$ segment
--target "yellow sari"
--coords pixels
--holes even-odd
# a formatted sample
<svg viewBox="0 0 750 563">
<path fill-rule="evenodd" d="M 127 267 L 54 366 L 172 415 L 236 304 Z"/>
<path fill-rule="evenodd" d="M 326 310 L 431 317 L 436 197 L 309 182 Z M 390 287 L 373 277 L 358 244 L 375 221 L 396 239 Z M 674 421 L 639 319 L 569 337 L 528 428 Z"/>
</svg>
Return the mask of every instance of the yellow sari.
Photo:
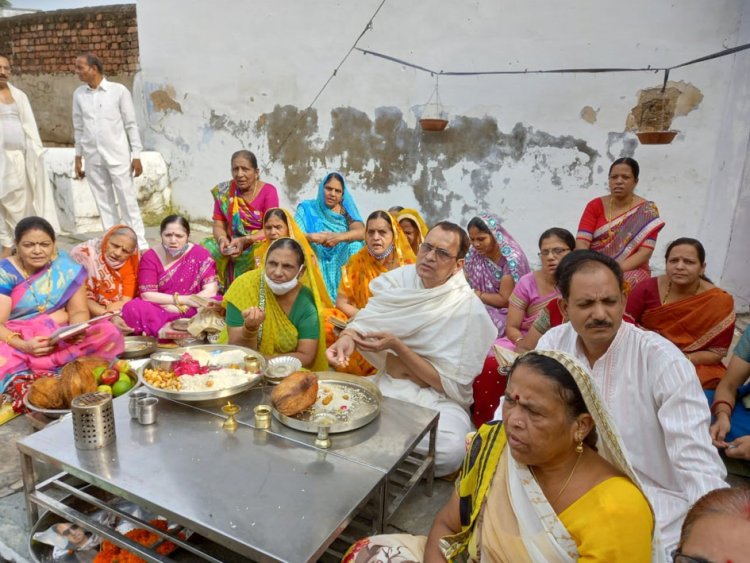
<svg viewBox="0 0 750 563">
<path fill-rule="evenodd" d="M 288 237 L 293 239 L 299 243 L 303 250 L 308 267 L 306 269 L 310 274 L 313 281 L 317 287 L 323 308 L 332 308 L 333 304 L 327 292 L 323 278 L 318 265 L 317 258 L 304 233 L 300 228 L 291 213 L 285 209 L 281 208 L 267 209 L 266 214 L 273 209 L 277 209 L 283 212 L 286 218 L 286 222 L 289 232 Z M 265 259 L 266 253 L 272 241 L 264 240 L 256 244 L 254 251 L 255 263 L 255 268 L 260 268 Z"/>
<path fill-rule="evenodd" d="M 396 216 L 396 220 L 399 222 L 404 219 L 410 220 L 416 224 L 420 235 L 413 250 L 416 253 L 419 246 L 424 240 L 429 230 L 428 226 L 418 211 L 410 208 L 403 208 Z"/>
<path fill-rule="evenodd" d="M 364 308 L 372 294 L 369 287 L 371 281 L 383 273 L 389 271 L 385 264 L 385 260 L 378 260 L 371 255 L 367 245 L 349 259 L 347 263 L 342 269 L 342 275 L 337 294 L 345 295 L 351 304 L 359 309 Z M 403 231 L 396 220 L 388 213 L 388 219 L 394 234 L 393 245 L 393 253 L 398 267 L 415 263 L 416 257 Z M 356 375 L 371 375 L 375 373 L 375 368 L 364 359 L 359 352 L 354 351 L 346 368 L 334 368 L 340 371 Z M 344 312 L 336 308 L 328 308 L 323 311 L 325 322 L 326 342 L 328 346 L 332 345 L 337 339 L 331 319 L 335 318 L 347 323 L 349 319 Z"/>
<path fill-rule="evenodd" d="M 265 267 L 265 253 L 260 268 L 247 272 L 236 278 L 224 296 L 224 306 L 230 303 L 241 311 L 251 307 L 259 307 L 265 312 L 265 318 L 258 332 L 258 351 L 266 357 L 287 354 L 296 351 L 298 342 L 298 331 L 278 303 L 274 294 L 267 288 L 263 278 Z M 304 274 L 300 277 L 300 283 L 311 291 L 319 315 L 323 308 L 320 291 L 314 280 L 314 269 L 310 267 L 310 260 L 306 253 Z M 329 368 L 325 353 L 326 347 L 324 321 L 319 317 L 319 333 L 315 359 L 311 367 L 311 371 L 324 371 Z M 219 342 L 227 342 L 227 329 L 225 328 L 220 337 Z"/>
</svg>

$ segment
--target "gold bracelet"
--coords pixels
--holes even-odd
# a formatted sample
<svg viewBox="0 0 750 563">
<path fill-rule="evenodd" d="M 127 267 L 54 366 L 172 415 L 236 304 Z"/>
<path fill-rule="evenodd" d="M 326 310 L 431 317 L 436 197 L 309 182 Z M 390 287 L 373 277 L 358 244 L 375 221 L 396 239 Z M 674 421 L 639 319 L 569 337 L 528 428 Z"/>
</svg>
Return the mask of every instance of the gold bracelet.
<svg viewBox="0 0 750 563">
<path fill-rule="evenodd" d="M 16 338 L 22 338 L 21 334 L 17 332 L 11 332 L 7 335 L 3 339 L 6 344 L 10 345 L 11 341 Z"/>
</svg>

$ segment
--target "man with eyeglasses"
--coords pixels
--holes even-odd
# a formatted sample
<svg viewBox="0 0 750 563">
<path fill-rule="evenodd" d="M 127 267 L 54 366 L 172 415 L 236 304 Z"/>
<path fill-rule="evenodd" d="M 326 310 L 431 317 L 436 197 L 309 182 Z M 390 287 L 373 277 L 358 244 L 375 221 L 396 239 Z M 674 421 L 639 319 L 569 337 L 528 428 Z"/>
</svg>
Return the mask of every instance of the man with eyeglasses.
<svg viewBox="0 0 750 563">
<path fill-rule="evenodd" d="M 481 369 L 488 350 L 496 336 L 497 330 L 481 302 L 471 289 L 462 272 L 464 257 L 469 247 L 468 235 L 456 224 L 444 221 L 432 227 L 419 249 L 415 265 L 408 265 L 383 274 L 370 283 L 372 296 L 326 353 L 331 364 L 345 367 L 356 348 L 379 371 L 373 377 L 384 395 L 440 411 L 436 449 L 436 476 L 448 475 L 459 468 L 465 452 L 465 435 L 472 430 L 468 409 L 472 401 L 472 382 Z M 424 453 L 427 449 L 427 437 L 417 449 Z"/>
</svg>

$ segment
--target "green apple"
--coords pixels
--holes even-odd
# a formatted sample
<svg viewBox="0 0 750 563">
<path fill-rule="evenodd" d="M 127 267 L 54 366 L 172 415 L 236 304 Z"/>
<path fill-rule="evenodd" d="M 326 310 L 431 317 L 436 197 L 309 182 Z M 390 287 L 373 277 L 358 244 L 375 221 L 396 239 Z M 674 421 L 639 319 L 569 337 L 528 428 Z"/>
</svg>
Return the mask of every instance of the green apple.
<svg viewBox="0 0 750 563">
<path fill-rule="evenodd" d="M 127 375 L 122 375 L 118 381 L 112 386 L 112 391 L 114 396 L 117 397 L 129 391 L 133 384 L 130 379 Z"/>
<path fill-rule="evenodd" d="M 101 366 L 97 366 L 97 367 L 93 369 L 93 374 L 95 378 L 97 384 L 99 384 L 101 381 L 102 376 L 107 369 L 107 365 L 103 365 Z"/>
<path fill-rule="evenodd" d="M 112 387 L 108 385 L 99 385 L 96 390 L 100 392 L 109 393 L 111 396 L 113 393 Z"/>
</svg>

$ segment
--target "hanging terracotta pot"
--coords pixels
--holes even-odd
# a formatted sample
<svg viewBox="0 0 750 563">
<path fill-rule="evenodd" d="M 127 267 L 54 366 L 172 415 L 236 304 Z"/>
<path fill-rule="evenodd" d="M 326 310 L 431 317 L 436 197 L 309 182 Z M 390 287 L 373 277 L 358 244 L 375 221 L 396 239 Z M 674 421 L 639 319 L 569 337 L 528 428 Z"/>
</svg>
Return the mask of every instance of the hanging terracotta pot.
<svg viewBox="0 0 750 563">
<path fill-rule="evenodd" d="M 659 145 L 670 144 L 678 133 L 678 131 L 670 130 L 672 131 L 658 131 L 640 132 L 636 133 L 640 143 L 646 145 Z"/>
<path fill-rule="evenodd" d="M 428 131 L 437 132 L 442 131 L 446 128 L 448 124 L 448 120 L 444 119 L 434 118 L 423 118 L 419 120 L 420 126 L 423 131 Z"/>
</svg>

